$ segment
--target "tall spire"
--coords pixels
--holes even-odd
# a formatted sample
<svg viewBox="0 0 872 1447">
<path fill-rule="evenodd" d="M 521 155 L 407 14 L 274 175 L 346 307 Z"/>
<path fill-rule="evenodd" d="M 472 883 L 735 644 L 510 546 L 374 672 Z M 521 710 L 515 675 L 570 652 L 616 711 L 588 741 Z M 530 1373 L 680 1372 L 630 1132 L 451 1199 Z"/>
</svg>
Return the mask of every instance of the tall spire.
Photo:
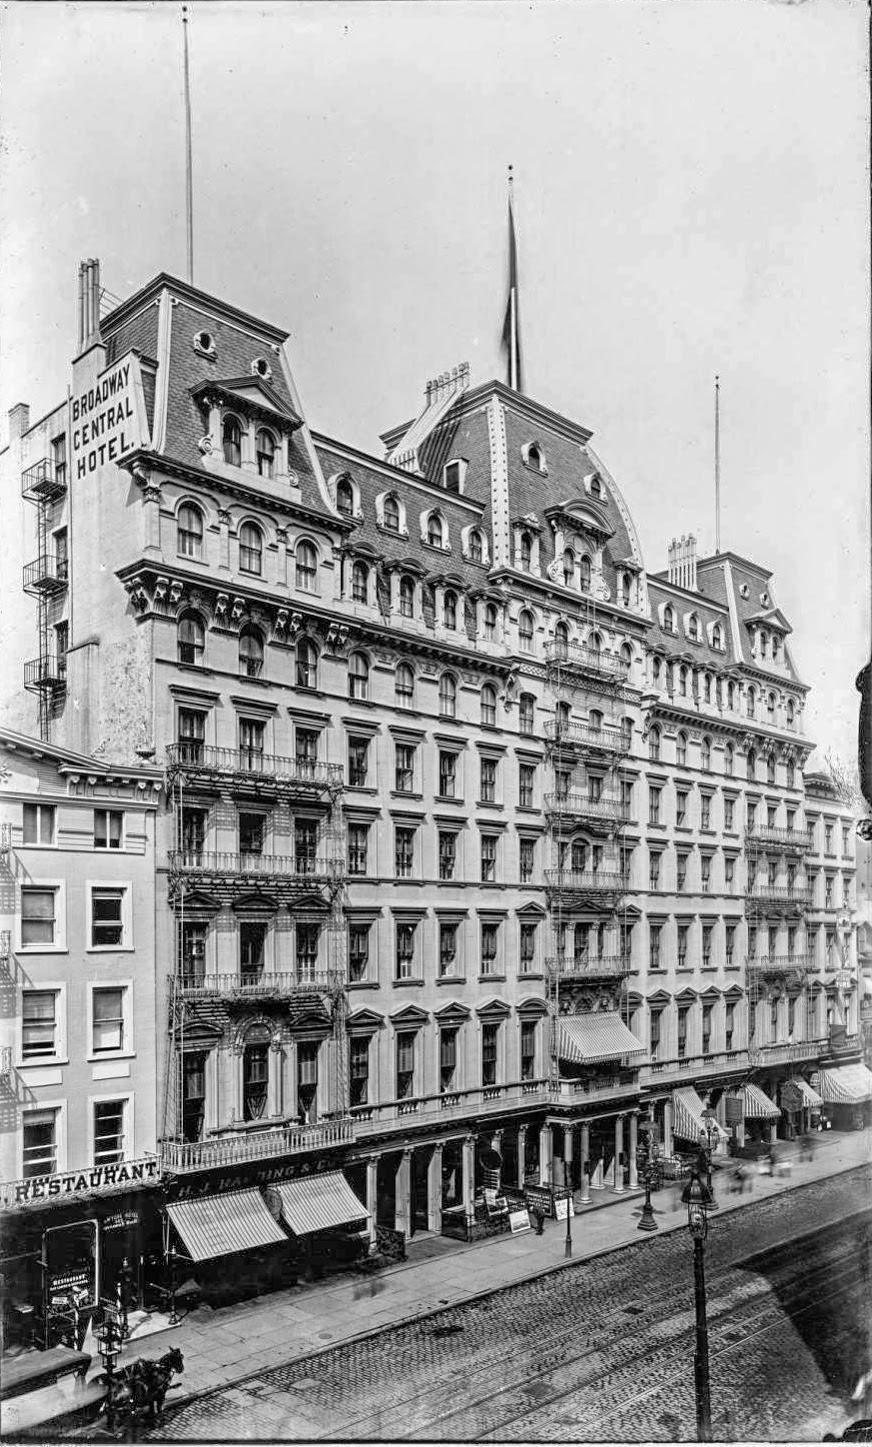
<svg viewBox="0 0 872 1447">
<path fill-rule="evenodd" d="M 715 381 L 715 500 L 716 554 L 720 553 L 721 549 L 720 536 L 720 450 L 719 427 L 719 376 L 716 374 Z"/>
<path fill-rule="evenodd" d="M 192 185 L 192 129 L 189 64 L 188 29 L 188 6 L 183 4 L 182 9 L 184 76 L 184 90 L 186 137 L 186 222 L 187 244 L 187 279 L 192 285 L 194 280 L 193 253 L 193 208 Z"/>
<path fill-rule="evenodd" d="M 523 392 L 523 380 L 521 358 L 518 295 L 518 269 L 513 207 L 513 165 L 508 166 L 508 210 L 509 232 L 508 254 L 509 266 L 507 303 L 501 343 L 507 354 L 507 385 L 516 391 Z"/>
</svg>

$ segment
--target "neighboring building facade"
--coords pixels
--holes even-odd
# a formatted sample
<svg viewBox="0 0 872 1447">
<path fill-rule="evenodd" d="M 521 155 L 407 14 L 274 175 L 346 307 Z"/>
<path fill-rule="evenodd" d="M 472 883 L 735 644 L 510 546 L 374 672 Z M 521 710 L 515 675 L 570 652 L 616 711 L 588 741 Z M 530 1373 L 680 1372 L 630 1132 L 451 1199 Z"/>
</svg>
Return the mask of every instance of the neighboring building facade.
<svg viewBox="0 0 872 1447">
<path fill-rule="evenodd" d="M 17 408 L 2 465 L 4 496 L 23 487 L 22 528 L 2 537 L 4 566 L 31 565 L 28 587 L 46 578 L 37 612 L 8 610 L 1 646 L 20 661 L 28 689 L 5 700 L 11 721 L 72 748 L 167 766 L 167 804 L 157 823 L 157 959 L 164 962 L 159 1077 L 168 1084 L 162 1161 L 178 1198 L 342 1166 L 375 1226 L 469 1233 L 485 1225 L 478 1193 L 496 1145 L 504 1183 L 578 1184 L 583 1193 L 634 1184 L 639 1112 L 658 1125 L 664 1151 L 696 1144 L 704 1095 L 739 1139 L 780 1119 L 779 1090 L 829 1060 L 826 944 L 807 934 L 833 873 L 850 873 L 844 854 L 813 871 L 832 801 L 813 796 L 823 833 L 811 843 L 803 766 L 812 748 L 803 731 L 805 697 L 768 571 L 732 553 L 697 561 L 692 539 L 673 545 L 665 573 L 648 574 L 625 498 L 590 446 L 590 431 L 494 381 L 472 389 L 466 366 L 430 382 L 419 417 L 384 434 L 385 460 L 309 431 L 285 353 L 286 333 L 163 275 L 98 322 L 98 282 L 88 270 L 70 402 L 32 429 Z M 855 982 L 840 992 L 847 1040 L 857 1041 Z"/>
</svg>

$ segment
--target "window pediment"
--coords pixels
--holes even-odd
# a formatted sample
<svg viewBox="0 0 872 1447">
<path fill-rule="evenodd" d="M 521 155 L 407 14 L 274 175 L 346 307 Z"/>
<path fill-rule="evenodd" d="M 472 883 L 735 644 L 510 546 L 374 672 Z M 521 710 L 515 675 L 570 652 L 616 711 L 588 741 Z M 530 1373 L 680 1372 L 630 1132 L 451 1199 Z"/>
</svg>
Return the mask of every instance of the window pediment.
<svg viewBox="0 0 872 1447">
<path fill-rule="evenodd" d="M 302 426 L 302 419 L 286 404 L 275 390 L 264 380 L 250 376 L 206 381 L 191 389 L 191 396 L 204 406 L 219 405 L 272 425 L 282 432 L 292 432 Z"/>
</svg>

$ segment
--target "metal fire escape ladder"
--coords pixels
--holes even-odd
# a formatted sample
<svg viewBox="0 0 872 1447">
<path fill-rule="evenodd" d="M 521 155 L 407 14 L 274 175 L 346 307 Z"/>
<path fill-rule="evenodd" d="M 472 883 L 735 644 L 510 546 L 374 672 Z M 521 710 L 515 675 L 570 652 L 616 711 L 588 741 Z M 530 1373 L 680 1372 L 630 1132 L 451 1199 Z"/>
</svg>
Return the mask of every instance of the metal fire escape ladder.
<svg viewBox="0 0 872 1447">
<path fill-rule="evenodd" d="M 37 695 L 40 738 L 48 742 L 55 701 L 65 690 L 66 660 L 58 655 L 56 644 L 52 645 L 50 608 L 52 597 L 66 587 L 66 575 L 58 568 L 57 559 L 49 552 L 50 510 L 66 490 L 66 465 L 46 457 L 22 472 L 21 487 L 22 498 L 34 504 L 36 511 L 38 553 L 35 560 L 23 568 L 23 589 L 37 600 L 38 657 L 25 663 L 24 687 Z"/>
</svg>

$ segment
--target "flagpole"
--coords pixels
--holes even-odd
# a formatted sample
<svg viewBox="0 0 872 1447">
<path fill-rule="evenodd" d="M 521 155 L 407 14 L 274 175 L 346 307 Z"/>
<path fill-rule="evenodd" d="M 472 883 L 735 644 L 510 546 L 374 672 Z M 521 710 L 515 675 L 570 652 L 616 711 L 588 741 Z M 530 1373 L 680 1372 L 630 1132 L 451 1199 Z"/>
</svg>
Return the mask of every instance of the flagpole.
<svg viewBox="0 0 872 1447">
<path fill-rule="evenodd" d="M 517 327 L 516 284 L 515 277 L 511 274 L 509 304 L 510 310 L 509 349 L 509 386 L 515 391 L 518 387 L 518 353 L 517 348 L 518 342 Z M 508 196 L 511 232 L 514 239 L 513 184 L 513 165 L 509 162 L 508 169 Z"/>
<path fill-rule="evenodd" d="M 716 554 L 720 554 L 721 547 L 720 538 L 720 452 L 719 429 L 719 375 L 715 376 L 715 472 Z"/>
<path fill-rule="evenodd" d="M 192 186 L 192 122 L 191 115 L 187 5 L 182 5 L 183 42 L 184 60 L 184 91 L 186 134 L 186 216 L 187 238 L 187 279 L 192 285 L 194 278 L 193 249 L 193 209 Z"/>
</svg>

